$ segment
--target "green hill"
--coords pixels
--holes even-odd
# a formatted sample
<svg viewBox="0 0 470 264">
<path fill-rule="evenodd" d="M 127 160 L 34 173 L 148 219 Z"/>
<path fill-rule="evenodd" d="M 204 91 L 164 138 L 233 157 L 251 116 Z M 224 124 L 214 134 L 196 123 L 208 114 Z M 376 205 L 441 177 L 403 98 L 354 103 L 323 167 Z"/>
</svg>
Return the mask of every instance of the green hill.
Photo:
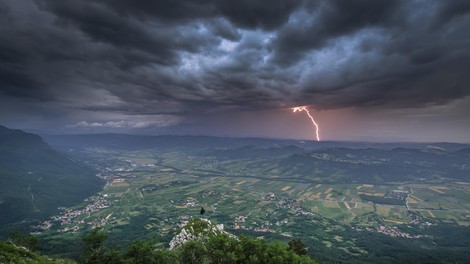
<svg viewBox="0 0 470 264">
<path fill-rule="evenodd" d="M 33 134 L 0 126 L 0 227 L 8 229 L 8 225 L 22 221 L 27 223 L 33 220 L 48 216 L 56 212 L 58 207 L 71 205 L 98 191 L 102 183 L 100 179 L 96 177 L 93 170 L 71 159 L 65 155 L 53 149 L 38 136 Z M 4 232 L 9 230 L 0 230 Z"/>
<path fill-rule="evenodd" d="M 0 240 L 0 263 L 4 263 L 27 264 L 25 263 L 32 264 L 74 264 L 75 262 L 70 260 L 54 259 L 49 258 L 42 256 L 39 254 L 26 249 L 21 247 L 18 247 L 12 244 L 6 243 Z"/>
<path fill-rule="evenodd" d="M 406 181 L 413 181 L 423 179 L 430 180 L 444 178 L 463 180 L 467 179 L 470 171 L 469 165 L 468 148 L 454 152 L 448 152 L 437 149 L 417 149 L 397 148 L 389 150 L 368 148 L 364 149 L 332 148 L 323 150 L 307 151 L 300 153 L 295 153 L 289 156 L 282 157 L 266 158 L 261 155 L 245 164 L 244 169 L 255 175 L 288 175 L 287 179 L 309 182 L 350 183 L 357 182 L 370 183 Z M 239 149 L 225 151 L 224 155 L 231 155 L 241 160 L 245 157 L 239 154 Z"/>
</svg>

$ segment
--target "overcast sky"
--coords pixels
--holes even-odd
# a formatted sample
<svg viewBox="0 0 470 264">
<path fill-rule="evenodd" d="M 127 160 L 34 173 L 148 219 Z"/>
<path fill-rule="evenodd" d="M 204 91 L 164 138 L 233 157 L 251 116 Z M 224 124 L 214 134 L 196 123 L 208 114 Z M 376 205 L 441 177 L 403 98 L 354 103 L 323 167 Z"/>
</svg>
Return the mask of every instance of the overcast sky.
<svg viewBox="0 0 470 264">
<path fill-rule="evenodd" d="M 292 112 L 292 107 L 306 105 L 318 124 L 322 140 L 397 141 L 437 141 L 470 142 L 470 0 L 405 0 L 401 1 L 353 0 L 304 1 L 300 0 L 163 0 L 147 1 L 113 0 L 0 0 L 0 124 L 10 127 L 57 134 L 107 132 L 149 134 L 199 134 L 225 136 L 246 136 L 309 139 L 315 139 L 314 128 L 305 112 Z"/>
</svg>

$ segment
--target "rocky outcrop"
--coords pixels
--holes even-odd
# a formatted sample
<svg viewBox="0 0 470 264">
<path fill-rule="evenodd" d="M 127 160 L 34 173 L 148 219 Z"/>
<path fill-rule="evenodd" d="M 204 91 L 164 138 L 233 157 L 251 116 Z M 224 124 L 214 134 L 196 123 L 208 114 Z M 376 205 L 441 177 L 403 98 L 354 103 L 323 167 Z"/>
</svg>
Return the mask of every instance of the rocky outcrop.
<svg viewBox="0 0 470 264">
<path fill-rule="evenodd" d="M 204 218 L 194 218 L 189 221 L 172 239 L 169 244 L 171 250 L 175 249 L 180 246 L 191 240 L 202 240 L 206 238 L 219 235 L 224 236 L 235 237 L 235 236 L 225 231 L 223 224 L 217 224 L 213 223 L 209 220 Z"/>
</svg>

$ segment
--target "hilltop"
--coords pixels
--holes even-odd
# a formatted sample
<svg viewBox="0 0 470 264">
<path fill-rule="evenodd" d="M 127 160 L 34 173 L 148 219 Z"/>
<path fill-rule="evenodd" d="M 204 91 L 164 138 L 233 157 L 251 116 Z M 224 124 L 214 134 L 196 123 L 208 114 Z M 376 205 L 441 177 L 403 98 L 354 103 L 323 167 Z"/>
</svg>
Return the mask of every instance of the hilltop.
<svg viewBox="0 0 470 264">
<path fill-rule="evenodd" d="M 238 237 L 223 230 L 223 225 L 218 225 L 204 218 L 193 218 L 176 234 L 170 243 L 170 249 L 179 256 L 179 263 L 282 263 L 310 263 L 312 264 L 317 263 L 305 255 L 308 254 L 301 241 L 291 242 L 287 245 L 277 241 L 269 243 L 263 239 L 255 239 L 244 236 Z"/>
<path fill-rule="evenodd" d="M 203 218 L 193 218 L 178 232 L 170 243 L 170 249 L 160 249 L 150 240 L 137 240 L 125 250 L 120 250 L 105 243 L 107 236 L 100 228 L 95 229 L 83 238 L 83 253 L 79 259 L 80 263 L 111 263 L 116 264 L 141 263 L 149 264 L 184 263 L 205 264 L 234 263 L 246 263 L 313 264 L 317 263 L 308 257 L 306 248 L 300 240 L 293 240 L 287 244 L 276 241 L 268 243 L 265 239 L 256 239 L 243 236 L 238 237 L 223 230 L 223 227 Z M 74 264 L 74 260 L 64 259 L 55 259 L 43 256 L 19 244 L 0 242 L 0 263 L 67 264 Z"/>
<path fill-rule="evenodd" d="M 287 244 L 276 241 L 268 243 L 265 239 L 256 239 L 244 236 L 237 237 L 223 230 L 221 226 L 202 218 L 193 218 L 179 230 L 170 243 L 170 249 L 157 249 L 155 243 L 150 240 L 143 241 L 139 240 L 130 245 L 125 251 L 121 252 L 112 247 L 106 247 L 104 242 L 108 236 L 99 229 L 94 229 L 91 234 L 84 238 L 85 244 L 83 257 L 86 263 L 112 263 L 116 264 L 127 263 L 137 263 L 156 264 L 171 263 L 178 264 L 195 263 L 215 264 L 224 263 L 247 263 L 312 264 L 317 263 L 308 257 L 306 249 L 300 240 L 296 240 Z"/>
</svg>

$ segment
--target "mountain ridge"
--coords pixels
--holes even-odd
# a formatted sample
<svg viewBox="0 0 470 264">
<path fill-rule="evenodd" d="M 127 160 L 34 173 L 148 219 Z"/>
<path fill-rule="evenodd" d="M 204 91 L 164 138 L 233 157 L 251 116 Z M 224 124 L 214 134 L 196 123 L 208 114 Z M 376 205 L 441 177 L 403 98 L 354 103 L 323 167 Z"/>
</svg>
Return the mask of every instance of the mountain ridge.
<svg viewBox="0 0 470 264">
<path fill-rule="evenodd" d="M 87 134 L 65 135 L 41 135 L 44 140 L 53 147 L 66 151 L 73 148 L 104 147 L 115 149 L 132 150 L 157 148 L 166 149 L 182 147 L 186 147 L 202 149 L 213 148 L 230 148 L 243 147 L 248 145 L 265 147 L 284 146 L 293 146 L 309 150 L 327 149 L 339 147 L 354 148 L 366 148 L 391 149 L 399 147 L 420 149 L 433 148 L 440 148 L 450 152 L 470 148 L 470 144 L 462 143 L 440 142 L 398 142 L 394 143 L 386 142 L 382 143 L 372 142 L 321 141 L 310 141 L 286 139 L 244 138 L 188 135 L 138 135 L 107 133 L 105 134 Z"/>
<path fill-rule="evenodd" d="M 58 207 L 72 205 L 100 189 L 102 184 L 101 180 L 95 176 L 94 170 L 53 149 L 50 145 L 44 142 L 40 136 L 22 131 L 0 126 L 0 216 L 0 224 L 4 225 L 18 222 L 28 219 L 38 219 L 56 212 Z"/>
</svg>

